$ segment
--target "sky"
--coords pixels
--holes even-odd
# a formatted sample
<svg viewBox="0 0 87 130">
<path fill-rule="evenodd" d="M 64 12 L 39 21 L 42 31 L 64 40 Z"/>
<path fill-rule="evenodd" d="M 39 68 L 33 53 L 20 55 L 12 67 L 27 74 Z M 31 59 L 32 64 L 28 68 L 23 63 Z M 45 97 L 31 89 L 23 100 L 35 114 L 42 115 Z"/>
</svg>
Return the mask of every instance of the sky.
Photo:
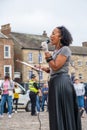
<svg viewBox="0 0 87 130">
<path fill-rule="evenodd" d="M 13 32 L 17 32 L 31 34 L 42 35 L 42 34 L 45 29 L 48 35 L 49 36 L 50 36 L 53 29 L 58 26 L 65 26 L 70 32 L 72 34 L 73 40 L 72 46 L 82 46 L 82 42 L 86 42 L 87 40 L 87 0 L 0 0 L 0 29 L 2 25 L 10 23 L 12 33 Z"/>
</svg>

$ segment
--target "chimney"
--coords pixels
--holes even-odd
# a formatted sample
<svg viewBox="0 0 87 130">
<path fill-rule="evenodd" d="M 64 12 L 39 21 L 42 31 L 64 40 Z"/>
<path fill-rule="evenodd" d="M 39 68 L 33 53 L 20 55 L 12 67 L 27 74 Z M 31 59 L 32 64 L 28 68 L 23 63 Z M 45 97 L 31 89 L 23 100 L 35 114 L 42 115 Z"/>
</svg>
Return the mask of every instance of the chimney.
<svg viewBox="0 0 87 130">
<path fill-rule="evenodd" d="M 44 30 L 42 35 L 45 37 L 47 37 L 47 34 L 45 30 Z"/>
<path fill-rule="evenodd" d="M 87 42 L 82 42 L 82 46 L 87 47 Z"/>
<path fill-rule="evenodd" d="M 10 34 L 11 30 L 10 24 L 4 24 L 6 25 L 2 25 L 1 28 L 1 34 L 2 32 L 5 36 L 6 35 Z"/>
</svg>

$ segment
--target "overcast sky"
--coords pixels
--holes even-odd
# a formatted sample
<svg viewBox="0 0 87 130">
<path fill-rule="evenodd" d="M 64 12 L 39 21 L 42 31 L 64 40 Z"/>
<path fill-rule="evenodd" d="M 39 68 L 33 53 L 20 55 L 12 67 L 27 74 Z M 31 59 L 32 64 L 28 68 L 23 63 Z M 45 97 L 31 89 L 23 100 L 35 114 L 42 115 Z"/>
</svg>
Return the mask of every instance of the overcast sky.
<svg viewBox="0 0 87 130">
<path fill-rule="evenodd" d="M 73 39 L 73 46 L 82 46 L 82 42 L 83 42 L 87 41 L 87 0 L 0 0 L 0 26 L 5 24 L 10 23 L 11 25 L 12 31 L 17 32 L 32 34 L 42 34 L 45 29 L 49 37 L 52 31 L 56 26 L 60 26 L 63 25 L 68 28 L 72 35 Z"/>
</svg>

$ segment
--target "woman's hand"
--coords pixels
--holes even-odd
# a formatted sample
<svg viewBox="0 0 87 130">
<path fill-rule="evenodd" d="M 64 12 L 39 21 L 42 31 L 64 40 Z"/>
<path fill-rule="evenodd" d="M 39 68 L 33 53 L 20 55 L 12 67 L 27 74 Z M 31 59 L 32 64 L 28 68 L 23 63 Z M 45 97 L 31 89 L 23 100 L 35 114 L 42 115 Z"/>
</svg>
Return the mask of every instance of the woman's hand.
<svg viewBox="0 0 87 130">
<path fill-rule="evenodd" d="M 35 67 L 40 69 L 48 73 L 50 72 L 50 71 L 49 67 L 39 66 L 40 65 L 35 65 Z"/>
<path fill-rule="evenodd" d="M 49 67 L 41 67 L 42 70 L 48 73 L 50 73 L 50 71 Z"/>
<path fill-rule="evenodd" d="M 49 52 L 45 52 L 45 59 L 47 59 L 52 56 L 51 55 Z"/>
<path fill-rule="evenodd" d="M 44 71 L 45 71 L 45 67 L 38 65 L 33 66 L 35 67 Z"/>
</svg>

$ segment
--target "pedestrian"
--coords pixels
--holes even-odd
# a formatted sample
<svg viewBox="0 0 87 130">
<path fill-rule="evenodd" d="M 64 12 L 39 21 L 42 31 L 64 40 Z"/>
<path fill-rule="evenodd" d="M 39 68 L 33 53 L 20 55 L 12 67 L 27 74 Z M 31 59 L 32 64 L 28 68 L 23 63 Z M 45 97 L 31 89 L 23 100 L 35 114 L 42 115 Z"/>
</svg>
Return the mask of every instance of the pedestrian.
<svg viewBox="0 0 87 130">
<path fill-rule="evenodd" d="M 32 74 L 31 76 L 31 80 L 29 82 L 29 87 L 30 93 L 29 94 L 31 102 L 31 115 L 34 116 L 36 115 L 36 99 L 38 91 L 37 79 L 36 78 L 35 74 Z"/>
<path fill-rule="evenodd" d="M 12 80 L 11 82 L 9 75 L 6 75 L 3 82 L 1 86 L 2 93 L 1 102 L 1 115 L 0 116 L 3 117 L 4 107 L 4 105 L 7 101 L 8 111 L 8 117 L 11 118 L 12 112 L 12 108 L 13 98 L 12 100 L 13 94 L 14 84 Z"/>
<path fill-rule="evenodd" d="M 37 113 L 41 112 L 40 111 L 41 104 L 42 100 L 42 95 L 41 88 L 39 88 L 38 91 L 36 99 L 36 103 Z"/>
<path fill-rule="evenodd" d="M 78 77 L 75 77 L 74 82 L 74 86 L 76 93 L 78 101 L 78 105 L 81 117 L 84 117 L 84 109 L 85 111 L 84 106 L 84 98 L 85 90 L 85 86 L 82 82 L 81 84 L 80 81 Z"/>
<path fill-rule="evenodd" d="M 44 84 L 41 90 L 42 90 L 42 106 L 41 104 L 42 108 L 41 106 L 42 110 L 43 111 L 44 111 L 45 101 L 47 104 L 48 94 L 48 85 L 49 84 L 45 83 Z M 47 105 L 47 109 L 48 111 L 48 107 Z"/>
<path fill-rule="evenodd" d="M 18 105 L 19 95 L 20 91 L 18 86 L 16 82 L 14 85 L 14 97 L 13 102 L 15 105 L 15 113 L 17 113 Z"/>
<path fill-rule="evenodd" d="M 84 107 L 87 115 L 87 84 L 85 84 L 85 89 L 84 102 Z"/>
<path fill-rule="evenodd" d="M 48 100 L 48 104 L 49 118 L 50 130 L 82 130 L 81 126 L 81 122 L 80 115 L 78 109 L 77 99 L 73 84 L 72 83 L 70 76 L 68 74 L 68 69 L 70 61 L 71 53 L 69 46 L 72 42 L 72 37 L 70 33 L 67 28 L 63 26 L 58 26 L 60 27 L 57 27 L 53 30 L 51 35 L 50 37 L 50 41 L 51 45 L 55 46 L 55 49 L 52 55 L 51 54 L 49 51 L 46 51 L 45 54 L 45 58 L 49 66 L 47 67 L 41 67 L 42 70 L 46 72 L 50 72 L 49 89 Z"/>
</svg>

